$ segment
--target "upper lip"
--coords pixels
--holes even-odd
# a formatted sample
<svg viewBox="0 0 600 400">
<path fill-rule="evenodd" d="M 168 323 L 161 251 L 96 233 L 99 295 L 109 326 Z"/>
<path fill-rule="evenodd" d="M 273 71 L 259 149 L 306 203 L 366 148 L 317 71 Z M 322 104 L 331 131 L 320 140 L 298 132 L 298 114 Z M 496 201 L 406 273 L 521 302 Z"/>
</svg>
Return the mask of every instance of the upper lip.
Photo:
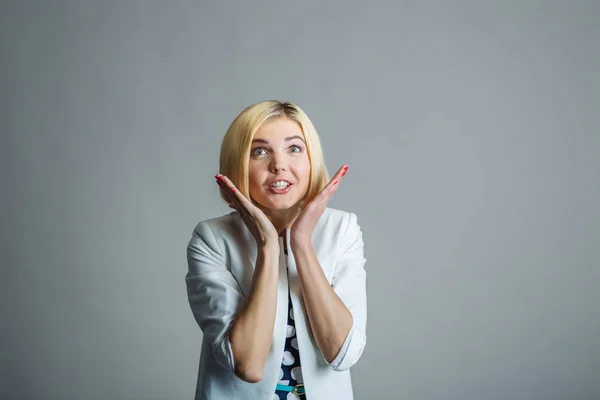
<svg viewBox="0 0 600 400">
<path fill-rule="evenodd" d="M 270 186 L 274 186 L 272 185 L 277 182 L 282 181 L 286 182 L 291 185 L 292 183 L 289 181 L 285 179 L 278 178 L 271 181 L 272 182 L 268 185 Z"/>
</svg>

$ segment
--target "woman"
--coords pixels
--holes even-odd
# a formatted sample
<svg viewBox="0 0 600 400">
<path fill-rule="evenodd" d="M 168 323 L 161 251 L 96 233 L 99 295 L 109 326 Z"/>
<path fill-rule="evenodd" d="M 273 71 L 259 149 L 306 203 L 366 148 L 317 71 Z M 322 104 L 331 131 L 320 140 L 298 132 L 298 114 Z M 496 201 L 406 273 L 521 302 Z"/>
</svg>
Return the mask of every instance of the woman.
<svg viewBox="0 0 600 400">
<path fill-rule="evenodd" d="M 328 203 L 349 168 L 343 165 L 329 181 L 318 135 L 312 123 L 299 107 L 289 102 L 265 101 L 248 107 L 233 121 L 223 140 L 220 157 L 220 173 L 215 176 L 222 198 L 235 210 L 227 215 L 197 223 L 187 249 L 189 271 L 186 276 L 187 291 L 192 312 L 203 333 L 203 339 L 195 399 L 268 399 L 353 399 L 349 368 L 359 360 L 366 343 L 366 277 L 362 233 L 355 214 L 328 208 Z"/>
</svg>

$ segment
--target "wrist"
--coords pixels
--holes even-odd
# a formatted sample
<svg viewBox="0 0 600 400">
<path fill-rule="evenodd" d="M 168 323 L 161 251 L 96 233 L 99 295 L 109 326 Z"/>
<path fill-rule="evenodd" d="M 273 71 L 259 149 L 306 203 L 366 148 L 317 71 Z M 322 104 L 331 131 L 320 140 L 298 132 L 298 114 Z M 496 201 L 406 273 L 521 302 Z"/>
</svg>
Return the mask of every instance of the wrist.
<svg viewBox="0 0 600 400">
<path fill-rule="evenodd" d="M 278 240 L 274 240 L 272 241 L 268 241 L 260 245 L 258 245 L 258 252 L 264 257 L 268 257 L 273 256 L 278 257 L 280 252 L 280 248 Z"/>
<path fill-rule="evenodd" d="M 290 246 L 294 249 L 298 249 L 298 250 L 311 248 L 312 246 L 312 240 L 309 238 L 295 238 L 290 240 Z"/>
</svg>

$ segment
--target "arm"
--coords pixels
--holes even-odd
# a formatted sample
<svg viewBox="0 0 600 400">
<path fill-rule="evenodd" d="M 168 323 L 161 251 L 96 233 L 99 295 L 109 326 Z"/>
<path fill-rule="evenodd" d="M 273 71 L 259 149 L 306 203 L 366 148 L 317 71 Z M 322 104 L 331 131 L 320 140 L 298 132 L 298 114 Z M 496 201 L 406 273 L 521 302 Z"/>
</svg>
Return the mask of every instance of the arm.
<svg viewBox="0 0 600 400">
<path fill-rule="evenodd" d="M 313 335 L 322 354 L 333 369 L 338 370 L 348 369 L 358 361 L 366 343 L 366 274 L 364 267 L 366 259 L 364 259 L 362 233 L 355 215 L 351 213 L 349 219 L 348 226 L 344 234 L 342 253 L 335 270 L 331 287 L 319 263 L 311 243 L 307 240 L 291 242 L 296 262 L 304 300 Z"/>
<path fill-rule="evenodd" d="M 312 244 L 291 244 L 296 262 L 300 284 L 308 317 L 315 341 L 326 360 L 330 363 L 334 360 L 339 352 L 352 325 L 352 315 L 348 309 L 330 285 L 320 265 Z"/>
<path fill-rule="evenodd" d="M 204 335 L 204 340 L 210 341 L 214 356 L 218 363 L 246 381 L 253 382 L 261 380 L 264 365 L 271 341 L 275 316 L 277 281 L 278 248 L 268 246 L 259 251 L 250 295 L 247 300 L 243 295 L 238 283 L 227 267 L 225 258 L 210 227 L 205 223 L 199 223 L 196 228 L 187 248 L 187 255 L 189 271 L 186 276 L 187 293 L 192 312 Z"/>
<path fill-rule="evenodd" d="M 248 301 L 233 324 L 230 335 L 232 349 L 236 363 L 235 374 L 245 381 L 255 383 L 261 381 L 266 360 L 271 344 L 274 327 L 277 303 L 278 267 L 279 248 L 260 248 L 258 254 L 251 289 Z"/>
</svg>

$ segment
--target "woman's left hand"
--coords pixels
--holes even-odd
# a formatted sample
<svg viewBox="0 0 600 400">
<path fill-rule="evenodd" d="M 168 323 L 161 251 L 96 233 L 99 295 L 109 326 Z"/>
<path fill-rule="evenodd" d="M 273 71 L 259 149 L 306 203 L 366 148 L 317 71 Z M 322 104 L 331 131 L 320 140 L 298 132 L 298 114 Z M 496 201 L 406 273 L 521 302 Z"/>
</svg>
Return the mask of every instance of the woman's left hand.
<svg viewBox="0 0 600 400">
<path fill-rule="evenodd" d="M 312 235 L 314 229 L 318 221 L 328 204 L 333 195 L 337 190 L 340 181 L 346 174 L 348 167 L 346 165 L 341 167 L 330 181 L 312 201 L 306 205 L 294 221 L 290 229 L 290 241 L 296 243 L 311 243 Z"/>
</svg>

